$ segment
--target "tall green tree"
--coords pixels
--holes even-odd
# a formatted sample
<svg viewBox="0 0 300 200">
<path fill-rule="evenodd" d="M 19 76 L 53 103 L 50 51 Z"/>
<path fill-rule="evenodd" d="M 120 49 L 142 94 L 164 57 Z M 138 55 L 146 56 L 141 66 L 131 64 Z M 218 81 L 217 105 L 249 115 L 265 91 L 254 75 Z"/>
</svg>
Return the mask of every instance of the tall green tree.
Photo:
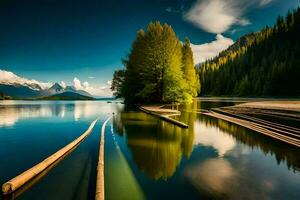
<svg viewBox="0 0 300 200">
<path fill-rule="evenodd" d="M 190 101 L 193 95 L 189 93 L 187 82 L 184 78 L 184 75 L 182 69 L 182 46 L 171 26 L 165 24 L 161 25 L 159 22 L 149 23 L 146 32 L 143 29 L 138 31 L 136 39 L 133 44 L 130 52 L 127 58 L 123 62 L 125 67 L 124 74 L 124 80 L 121 84 L 121 87 L 114 87 L 119 84 L 114 84 L 112 89 L 117 89 L 118 93 L 125 98 L 125 102 L 130 103 L 143 103 L 166 102 L 177 102 Z M 112 83 L 120 83 L 117 72 Z"/>
<path fill-rule="evenodd" d="M 193 53 L 190 46 L 190 41 L 187 37 L 186 39 L 182 49 L 182 67 L 184 75 L 184 77 L 188 86 L 187 89 L 189 94 L 195 97 L 197 96 L 199 91 L 200 91 L 200 86 L 199 79 L 196 73 L 195 67 L 193 59 Z"/>
</svg>

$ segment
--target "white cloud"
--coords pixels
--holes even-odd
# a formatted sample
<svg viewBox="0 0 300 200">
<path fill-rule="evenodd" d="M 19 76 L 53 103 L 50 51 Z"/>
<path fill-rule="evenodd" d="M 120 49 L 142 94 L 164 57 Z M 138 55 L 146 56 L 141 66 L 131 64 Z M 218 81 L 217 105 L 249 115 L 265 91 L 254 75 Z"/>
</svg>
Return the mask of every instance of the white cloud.
<svg viewBox="0 0 300 200">
<path fill-rule="evenodd" d="M 86 91 L 91 94 L 95 96 L 112 96 L 112 91 L 110 90 L 111 82 L 112 81 L 106 81 L 108 82 L 104 85 L 100 85 L 90 84 L 86 81 L 81 84 L 81 82 L 76 76 L 73 80 L 73 85 L 76 90 L 82 90 Z"/>
<path fill-rule="evenodd" d="M 94 79 L 96 77 L 92 76 L 87 77 L 90 79 Z"/>
<path fill-rule="evenodd" d="M 242 16 L 245 8 L 247 4 L 243 4 L 244 0 L 240 1 L 234 0 L 198 0 L 190 9 L 187 13 L 184 14 L 184 19 L 191 22 L 196 26 L 208 32 L 215 33 L 222 33 L 228 30 L 231 26 L 235 24 L 244 25 L 248 25 L 250 22 Z"/>
<path fill-rule="evenodd" d="M 264 6 L 272 2 L 272 0 L 260 0 L 260 6 Z"/>
<path fill-rule="evenodd" d="M 66 88 L 66 83 L 63 81 L 61 81 L 60 84 L 63 88 Z"/>
<path fill-rule="evenodd" d="M 237 24 L 244 26 L 250 25 L 252 23 L 247 19 L 241 18 L 243 19 L 238 19 L 237 22 Z"/>
<path fill-rule="evenodd" d="M 194 63 L 197 64 L 201 63 L 208 59 L 210 59 L 216 56 L 222 51 L 226 49 L 231 45 L 234 43 L 232 39 L 228 38 L 225 37 L 220 34 L 219 33 L 216 37 L 216 40 L 209 43 L 201 44 L 199 45 L 191 44 L 191 48 L 193 52 L 194 59 Z"/>
<path fill-rule="evenodd" d="M 39 85 L 42 89 L 46 89 L 52 86 L 53 84 L 49 82 L 40 82 L 36 80 L 32 79 L 28 79 L 21 77 L 20 77 L 12 72 L 3 70 L 0 70 L 0 83 L 5 84 L 11 85 L 16 84 L 18 84 L 30 87 L 30 88 L 35 90 L 39 90 L 39 88 L 35 86 Z"/>
<path fill-rule="evenodd" d="M 76 76 L 73 80 L 73 85 L 76 90 L 82 90 L 83 88 L 81 84 L 81 82 Z"/>
<path fill-rule="evenodd" d="M 84 88 L 90 87 L 89 86 L 89 84 L 86 80 L 83 84 Z"/>
<path fill-rule="evenodd" d="M 245 16 L 247 9 L 251 7 L 262 7 L 270 3 L 274 0 L 250 0 L 252 1 L 246 0 L 197 0 L 195 4 L 186 12 L 183 14 L 183 18 L 187 21 L 191 22 L 196 26 L 208 32 L 213 33 L 223 33 L 228 30 L 234 25 L 246 26 L 252 23 Z"/>
</svg>

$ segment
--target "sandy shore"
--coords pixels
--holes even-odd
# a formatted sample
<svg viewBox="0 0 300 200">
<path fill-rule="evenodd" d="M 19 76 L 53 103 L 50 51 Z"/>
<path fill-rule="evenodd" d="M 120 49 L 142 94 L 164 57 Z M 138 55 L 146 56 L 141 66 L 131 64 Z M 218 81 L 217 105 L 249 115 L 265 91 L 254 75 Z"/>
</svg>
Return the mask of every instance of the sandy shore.
<svg viewBox="0 0 300 200">
<path fill-rule="evenodd" d="M 300 113 L 300 101 L 298 100 L 296 101 L 268 101 L 254 102 L 250 102 L 237 105 L 234 107 L 238 107 L 255 108 L 267 109 L 280 110 L 295 111 L 299 111 Z"/>
</svg>

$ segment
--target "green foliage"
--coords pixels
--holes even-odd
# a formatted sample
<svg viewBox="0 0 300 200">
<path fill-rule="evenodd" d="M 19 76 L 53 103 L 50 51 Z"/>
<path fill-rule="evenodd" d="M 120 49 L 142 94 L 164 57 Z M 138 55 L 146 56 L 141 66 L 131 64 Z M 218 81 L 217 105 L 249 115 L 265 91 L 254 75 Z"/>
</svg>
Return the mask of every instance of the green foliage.
<svg viewBox="0 0 300 200">
<path fill-rule="evenodd" d="M 122 85 L 124 84 L 125 76 L 125 71 L 123 70 L 118 70 L 114 72 L 113 77 L 113 78 L 111 86 L 111 90 L 114 91 L 114 96 L 118 97 L 117 98 L 122 96 Z"/>
<path fill-rule="evenodd" d="M 187 37 L 184 46 L 183 44 L 182 53 L 182 66 L 185 80 L 186 80 L 188 87 L 187 86 L 188 93 L 192 95 L 193 96 L 197 96 L 198 92 L 200 92 L 200 83 L 198 78 L 196 74 L 195 66 L 193 60 L 193 53 L 190 46 L 190 42 L 188 38 Z"/>
<path fill-rule="evenodd" d="M 260 32 L 248 34 L 237 41 L 235 45 L 223 52 L 217 57 L 208 61 L 199 67 L 199 76 L 201 84 L 201 95 L 229 95 L 252 96 L 300 96 L 300 87 L 298 79 L 300 76 L 300 62 L 299 58 L 300 52 L 300 42 L 299 38 L 300 32 L 300 10 L 299 8 L 293 12 L 289 12 L 286 18 L 278 17 L 276 24 L 273 28 L 266 27 Z"/>
<path fill-rule="evenodd" d="M 124 97 L 126 103 L 142 103 L 175 102 L 191 101 L 192 97 L 197 95 L 197 90 L 189 88 L 190 83 L 194 88 L 197 83 L 197 78 L 195 75 L 195 70 L 193 65 L 192 54 L 188 43 L 184 48 L 170 25 L 164 24 L 162 25 L 158 22 L 148 24 L 147 31 L 141 30 L 138 31 L 136 39 L 133 44 L 130 52 L 127 58 L 123 62 L 125 69 L 121 71 L 123 72 L 115 71 L 111 89 L 114 90 L 116 95 Z M 186 79 L 191 74 L 191 80 Z M 183 70 L 187 71 L 184 74 Z"/>
<path fill-rule="evenodd" d="M 0 91 L 0 100 L 3 100 L 5 97 L 4 93 Z"/>
</svg>

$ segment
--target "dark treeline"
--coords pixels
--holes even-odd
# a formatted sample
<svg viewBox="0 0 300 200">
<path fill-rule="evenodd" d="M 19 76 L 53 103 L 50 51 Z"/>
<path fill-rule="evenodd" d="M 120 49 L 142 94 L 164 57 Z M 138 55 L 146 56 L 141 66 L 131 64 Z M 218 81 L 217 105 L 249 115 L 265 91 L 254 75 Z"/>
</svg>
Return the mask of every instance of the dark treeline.
<svg viewBox="0 0 300 200">
<path fill-rule="evenodd" d="M 199 75 L 201 86 L 201 95 L 227 95 L 250 96 L 300 96 L 300 85 L 299 81 L 300 73 L 300 7 L 296 10 L 287 14 L 286 18 L 278 17 L 276 24 L 272 28 L 267 27 L 259 32 L 246 35 L 236 42 L 235 44 L 215 58 L 202 64 L 199 68 Z"/>
<path fill-rule="evenodd" d="M 0 100 L 8 100 L 13 99 L 9 96 L 6 96 L 3 92 L 0 91 Z"/>
<path fill-rule="evenodd" d="M 123 62 L 125 69 L 115 71 L 111 88 L 117 97 L 124 97 L 126 103 L 151 103 L 174 102 L 190 102 L 192 98 L 198 95 L 199 87 L 199 80 L 196 74 L 193 60 L 193 56 L 188 38 L 183 45 L 178 38 L 170 25 L 164 24 L 162 25 L 158 22 L 148 24 L 146 32 L 142 29 L 138 31 L 137 35 L 130 52 L 128 56 Z"/>
</svg>

